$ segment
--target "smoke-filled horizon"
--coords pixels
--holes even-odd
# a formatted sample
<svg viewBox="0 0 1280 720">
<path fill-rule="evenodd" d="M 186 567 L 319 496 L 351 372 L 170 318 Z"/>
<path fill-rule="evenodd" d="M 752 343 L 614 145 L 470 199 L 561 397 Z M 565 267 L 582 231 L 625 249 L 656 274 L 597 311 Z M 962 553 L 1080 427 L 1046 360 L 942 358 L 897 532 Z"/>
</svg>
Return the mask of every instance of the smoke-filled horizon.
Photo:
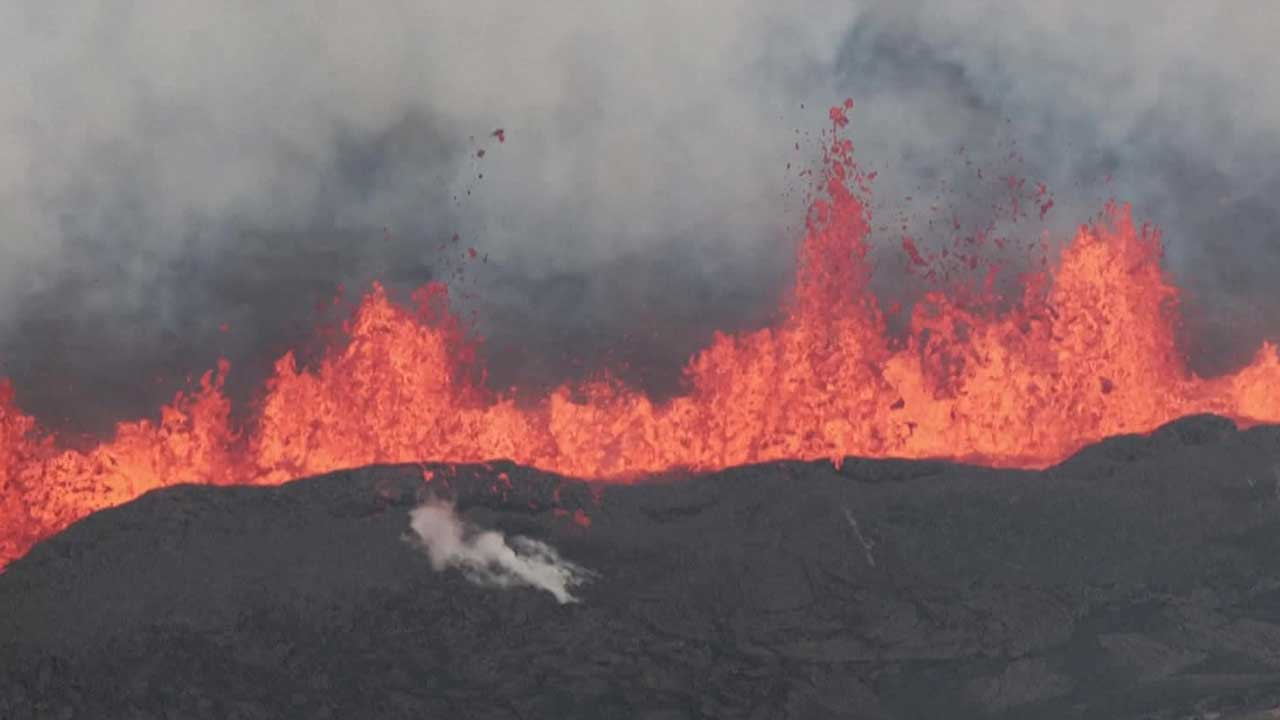
<svg viewBox="0 0 1280 720">
<path fill-rule="evenodd" d="M 854 97 L 851 134 L 861 163 L 877 173 L 871 212 L 889 226 L 880 255 L 890 259 L 902 232 L 939 244 L 952 217 L 973 228 L 999 219 L 1008 173 L 1048 185 L 1055 204 L 1044 220 L 999 228 L 1020 239 L 1068 233 L 1114 195 L 1164 230 L 1174 277 L 1185 290 L 1192 363 L 1209 373 L 1243 360 L 1261 339 L 1280 336 L 1280 81 L 1267 68 L 1280 11 L 1260 4 L 1220 10 L 1198 3 L 807 3 L 802 7 L 738 2 L 597 4 L 559 0 L 525 8 L 501 2 L 295 3 L 12 3 L 0 10 L 4 93 L 0 108 L 0 376 L 12 377 L 22 406 L 56 427 L 102 434 L 116 420 L 148 413 L 221 356 L 229 357 L 242 398 L 284 350 L 305 345 L 340 284 L 355 292 L 375 278 L 400 291 L 433 279 L 453 279 L 487 344 L 495 383 L 550 383 L 607 364 L 640 385 L 670 391 L 682 363 L 717 329 L 734 330 L 764 323 L 787 281 L 805 210 L 802 170 L 813 165 L 827 104 Z"/>
</svg>

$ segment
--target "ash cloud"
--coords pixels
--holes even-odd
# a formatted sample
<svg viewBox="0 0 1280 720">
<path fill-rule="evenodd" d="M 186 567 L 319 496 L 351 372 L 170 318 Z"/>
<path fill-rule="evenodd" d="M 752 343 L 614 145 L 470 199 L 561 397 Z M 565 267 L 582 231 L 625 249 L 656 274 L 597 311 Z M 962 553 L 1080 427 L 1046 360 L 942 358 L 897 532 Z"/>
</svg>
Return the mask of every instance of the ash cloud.
<svg viewBox="0 0 1280 720">
<path fill-rule="evenodd" d="M 579 602 L 571 591 L 594 577 L 593 573 L 562 558 L 553 547 L 533 539 L 516 536 L 509 545 L 503 534 L 495 531 L 484 531 L 470 526 L 457 516 L 452 505 L 442 500 L 430 500 L 410 513 L 410 525 L 415 537 L 413 541 L 425 551 L 437 572 L 456 567 L 470 580 L 480 585 L 500 588 L 529 587 L 549 592 L 562 604 Z"/>
<path fill-rule="evenodd" d="M 462 304 L 487 339 L 494 383 L 549 384 L 608 363 L 633 382 L 661 392 L 673 390 L 681 363 L 716 330 L 764 323 L 786 283 L 804 207 L 798 169 L 814 163 L 826 106 L 850 94 L 857 103 L 851 126 L 859 160 L 878 172 L 874 212 L 896 228 L 878 239 L 892 256 L 900 221 L 925 244 L 944 242 L 931 201 L 980 226 L 1005 192 L 999 182 L 977 182 L 975 166 L 1046 182 L 1056 202 L 1046 221 L 1002 228 L 1012 234 L 1067 233 L 1113 195 L 1164 228 L 1170 267 L 1187 291 L 1193 360 L 1210 372 L 1243 360 L 1261 338 L 1280 337 L 1280 177 L 1280 79 L 1268 69 L 1280 10 L 1258 4 L 1221 9 L 1201 3 L 803 3 L 642 3 L 609 7 L 569 0 L 531 5 L 432 2 L 220 4 L 15 2 L 0 8 L 0 254 L 0 374 L 14 378 L 22 404 L 55 426 L 101 434 L 118 418 L 146 415 L 222 354 L 233 362 L 232 395 L 244 401 L 280 352 L 308 343 L 321 305 L 343 284 L 353 296 L 376 277 L 398 291 L 462 272 Z M 488 261 L 466 262 L 473 245 Z"/>
</svg>

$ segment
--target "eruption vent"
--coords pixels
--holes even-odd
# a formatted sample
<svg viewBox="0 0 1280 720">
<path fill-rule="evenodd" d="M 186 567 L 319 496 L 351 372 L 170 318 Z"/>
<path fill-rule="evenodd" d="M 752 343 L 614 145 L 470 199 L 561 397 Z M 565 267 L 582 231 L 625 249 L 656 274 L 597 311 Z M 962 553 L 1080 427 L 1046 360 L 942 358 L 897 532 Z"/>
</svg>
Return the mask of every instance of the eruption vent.
<svg viewBox="0 0 1280 720">
<path fill-rule="evenodd" d="M 425 460 L 465 462 L 504 458 L 562 473 L 620 481 L 672 467 L 707 469 L 787 458 L 838 459 L 848 455 L 953 458 L 997 466 L 1044 467 L 1107 435 L 1145 432 L 1187 413 L 1219 413 L 1245 424 L 1280 421 L 1280 355 L 1267 343 L 1248 366 L 1229 376 L 1202 379 L 1190 371 L 1175 341 L 1179 293 L 1162 271 L 1160 238 L 1152 228 L 1135 226 L 1126 207 L 1109 205 L 1093 224 L 1081 227 L 1051 266 L 1023 281 L 1020 295 L 999 310 L 989 293 L 964 301 L 934 293 L 913 309 L 904 339 L 890 337 L 881 307 L 869 289 L 868 219 L 860 191 L 866 186 L 842 131 L 851 102 L 833 108 L 822 196 L 812 204 L 798 255 L 794 288 L 777 325 L 741 335 L 719 335 L 686 365 L 686 393 L 660 403 L 607 377 L 558 389 L 534 403 L 485 387 L 472 342 L 450 309 L 444 285 L 423 287 L 409 309 L 393 303 L 381 287 L 374 286 L 347 327 L 348 339 L 307 370 L 290 354 L 278 359 L 256 415 L 241 428 L 230 425 L 230 405 L 222 390 L 225 363 L 161 411 L 160 419 L 121 423 L 113 439 L 87 451 L 67 450 L 14 405 L 11 387 L 0 388 L 0 563 L 18 556 L 35 542 L 91 512 L 173 483 L 269 484 L 344 467 Z"/>
</svg>

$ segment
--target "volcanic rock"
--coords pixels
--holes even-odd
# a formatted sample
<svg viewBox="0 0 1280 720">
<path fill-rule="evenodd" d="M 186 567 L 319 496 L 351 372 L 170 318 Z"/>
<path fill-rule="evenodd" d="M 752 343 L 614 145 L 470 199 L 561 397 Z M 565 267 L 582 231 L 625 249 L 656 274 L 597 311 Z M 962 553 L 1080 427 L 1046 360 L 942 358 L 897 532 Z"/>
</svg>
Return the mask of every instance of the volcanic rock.
<svg viewBox="0 0 1280 720">
<path fill-rule="evenodd" d="M 1114 437 L 1042 472 L 998 470 L 937 462 L 849 459 L 840 464 L 783 462 L 703 474 L 667 473 L 635 485 L 596 485 L 506 464 L 371 466 L 269 488 L 178 486 L 91 516 L 36 547 L 0 576 L 0 718 L 1059 718 L 1263 718 L 1280 705 L 1280 427 L 1237 428 L 1221 418 L 1197 417 L 1171 424 L 1148 436 Z M 477 585 L 456 568 L 437 572 L 409 534 L 409 512 L 431 495 L 451 498 L 460 516 L 477 527 L 541 541 L 596 574 L 567 605 L 537 589 Z"/>
</svg>

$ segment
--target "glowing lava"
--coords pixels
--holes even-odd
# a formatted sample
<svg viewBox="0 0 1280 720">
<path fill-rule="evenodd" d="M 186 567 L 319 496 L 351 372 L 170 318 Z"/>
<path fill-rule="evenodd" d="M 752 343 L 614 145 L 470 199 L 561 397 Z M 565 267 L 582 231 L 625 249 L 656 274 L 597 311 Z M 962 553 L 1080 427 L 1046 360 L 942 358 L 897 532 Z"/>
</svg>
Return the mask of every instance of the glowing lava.
<svg viewBox="0 0 1280 720">
<path fill-rule="evenodd" d="M 719 335 L 686 366 L 687 393 L 660 403 L 607 379 L 558 389 L 534 404 L 485 388 L 473 348 L 439 284 L 418 291 L 413 309 L 395 304 L 375 285 L 347 327 L 348 339 L 310 369 L 299 369 L 291 354 L 278 360 L 255 418 L 235 429 L 221 385 L 225 364 L 162 410 L 160 420 L 121 423 L 114 438 L 88 451 L 64 450 L 14 405 L 11 387 L 0 385 L 0 566 L 25 552 L 32 544 L 92 512 L 175 483 L 268 484 L 345 467 L 428 460 L 467 462 L 504 458 L 566 474 L 617 480 L 674 467 L 705 469 L 779 459 L 837 459 L 848 455 L 955 458 L 1001 466 L 1044 467 L 1105 436 L 1147 431 L 1183 415 L 1208 411 L 1245 423 L 1280 422 L 1280 355 L 1265 344 L 1250 365 L 1230 376 L 1206 379 L 1191 374 L 1175 343 L 1178 292 L 1162 271 L 1159 234 L 1133 225 L 1126 207 L 1108 206 L 1097 222 L 1080 230 L 1048 272 L 1025 281 L 1021 298 L 999 313 L 934 293 L 913 310 L 906 339 L 891 340 L 878 302 L 868 288 L 867 221 L 851 144 L 838 133 L 851 103 L 833 108 L 823 197 L 811 209 L 784 318 L 777 326 L 739 335 Z"/>
</svg>

